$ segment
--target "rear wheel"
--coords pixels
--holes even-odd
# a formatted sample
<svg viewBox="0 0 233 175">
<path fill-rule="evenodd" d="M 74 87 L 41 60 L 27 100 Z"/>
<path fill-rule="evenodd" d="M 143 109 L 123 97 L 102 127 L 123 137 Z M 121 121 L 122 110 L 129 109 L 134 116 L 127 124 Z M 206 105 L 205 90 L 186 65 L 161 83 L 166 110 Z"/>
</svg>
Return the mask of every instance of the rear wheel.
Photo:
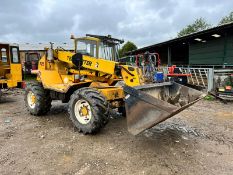
<svg viewBox="0 0 233 175">
<path fill-rule="evenodd" d="M 51 107 L 51 101 L 52 101 L 48 90 L 44 89 L 42 85 L 38 83 L 28 83 L 25 89 L 25 94 L 24 98 L 25 104 L 30 114 L 37 116 L 45 115 L 50 109 Z"/>
<path fill-rule="evenodd" d="M 108 104 L 105 98 L 98 90 L 91 88 L 82 88 L 80 89 L 75 91 L 72 95 L 69 102 L 69 110 L 70 118 L 77 129 L 85 134 L 90 134 L 98 132 L 101 128 L 103 128 L 108 121 Z"/>
</svg>

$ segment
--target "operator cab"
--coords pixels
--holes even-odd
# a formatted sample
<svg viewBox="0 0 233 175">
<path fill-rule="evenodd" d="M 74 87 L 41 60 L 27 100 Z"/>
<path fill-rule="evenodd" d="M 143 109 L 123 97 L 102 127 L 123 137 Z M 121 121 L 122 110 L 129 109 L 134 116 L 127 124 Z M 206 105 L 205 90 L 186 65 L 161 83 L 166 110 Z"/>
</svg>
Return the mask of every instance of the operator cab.
<svg viewBox="0 0 233 175">
<path fill-rule="evenodd" d="M 7 76 L 11 73 L 11 69 L 13 64 L 22 64 L 20 63 L 19 54 L 19 47 L 17 45 L 13 45 L 2 43 L 0 43 L 0 79 L 7 79 Z"/>
<path fill-rule="evenodd" d="M 73 38 L 75 42 L 75 52 L 77 53 L 81 53 L 81 54 L 97 58 L 113 61 L 118 61 L 119 57 L 118 51 L 120 47 L 120 43 L 121 44 L 125 41 L 113 38 L 109 35 L 108 36 L 94 35 L 87 34 L 86 37 L 78 38 Z"/>
</svg>

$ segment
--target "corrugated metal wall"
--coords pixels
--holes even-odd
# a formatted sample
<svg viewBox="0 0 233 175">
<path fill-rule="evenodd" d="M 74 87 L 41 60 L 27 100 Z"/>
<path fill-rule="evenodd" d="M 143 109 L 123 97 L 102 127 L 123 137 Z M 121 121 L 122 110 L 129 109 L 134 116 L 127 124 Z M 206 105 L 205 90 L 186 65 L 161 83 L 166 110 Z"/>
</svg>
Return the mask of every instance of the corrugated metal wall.
<svg viewBox="0 0 233 175">
<path fill-rule="evenodd" d="M 233 64 L 233 37 L 232 35 L 224 37 L 218 38 L 217 38 L 210 40 L 204 43 L 201 42 L 190 44 L 189 53 L 189 64 L 203 64 L 214 65 Z"/>
<path fill-rule="evenodd" d="M 223 64 L 224 50 L 224 41 L 222 38 L 218 38 L 211 41 L 206 41 L 208 42 L 204 43 L 199 42 L 194 44 L 190 44 L 189 57 L 189 63 L 192 64 L 212 64 L 210 65 L 219 64 Z"/>
</svg>

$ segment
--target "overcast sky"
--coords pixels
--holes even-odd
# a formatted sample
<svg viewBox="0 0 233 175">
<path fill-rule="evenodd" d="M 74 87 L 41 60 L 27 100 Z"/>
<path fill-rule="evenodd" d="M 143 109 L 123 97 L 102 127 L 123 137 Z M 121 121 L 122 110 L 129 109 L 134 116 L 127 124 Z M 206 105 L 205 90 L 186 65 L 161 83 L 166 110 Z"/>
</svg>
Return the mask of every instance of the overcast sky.
<svg viewBox="0 0 233 175">
<path fill-rule="evenodd" d="M 185 26 L 193 22 L 196 18 L 203 17 L 213 24 L 216 25 L 222 16 L 228 15 L 233 9 L 233 0 L 144 0 L 1 0 L 0 9 L 0 42 L 37 43 L 41 42 L 43 43 L 51 41 L 56 42 L 68 42 L 71 34 L 75 34 L 75 36 L 81 36 L 87 33 L 94 34 L 110 34 L 115 37 L 133 41 L 140 47 L 170 39 L 176 36 L 177 32 Z"/>
</svg>

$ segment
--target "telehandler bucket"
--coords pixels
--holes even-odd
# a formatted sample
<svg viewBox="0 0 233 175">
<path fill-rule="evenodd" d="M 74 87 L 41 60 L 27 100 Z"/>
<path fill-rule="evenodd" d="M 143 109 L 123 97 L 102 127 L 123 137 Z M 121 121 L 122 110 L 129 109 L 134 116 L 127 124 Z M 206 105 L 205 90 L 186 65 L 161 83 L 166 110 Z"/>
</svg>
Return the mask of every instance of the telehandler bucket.
<svg viewBox="0 0 233 175">
<path fill-rule="evenodd" d="M 125 103 L 127 120 L 128 130 L 131 134 L 136 135 L 147 129 L 148 129 L 165 120 L 177 114 L 198 101 L 206 95 L 197 90 L 179 84 L 174 82 L 165 82 L 161 83 L 149 84 L 141 86 L 134 87 L 124 86 L 124 91 L 126 95 L 125 98 Z"/>
</svg>

